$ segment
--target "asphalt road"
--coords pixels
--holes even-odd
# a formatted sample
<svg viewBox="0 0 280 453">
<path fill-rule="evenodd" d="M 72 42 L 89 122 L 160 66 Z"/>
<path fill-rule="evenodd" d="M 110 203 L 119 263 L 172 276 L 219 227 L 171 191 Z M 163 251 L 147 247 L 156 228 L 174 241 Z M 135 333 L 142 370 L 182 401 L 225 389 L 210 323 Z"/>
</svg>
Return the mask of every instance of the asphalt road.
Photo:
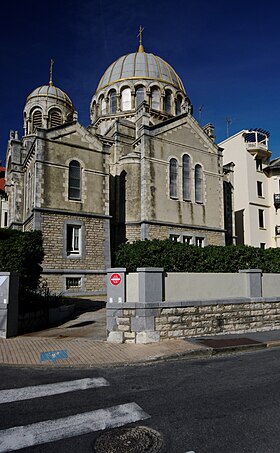
<svg viewBox="0 0 280 453">
<path fill-rule="evenodd" d="M 70 452 L 81 453 L 94 452 L 96 439 L 105 432 L 116 433 L 119 428 L 113 427 L 114 423 L 124 427 L 145 426 L 157 431 L 164 441 L 159 453 L 184 453 L 188 452 L 203 453 L 280 453 L 280 348 L 275 348 L 206 359 L 169 361 L 155 364 L 117 368 L 106 368 L 82 370 L 58 368 L 54 369 L 0 368 L 0 392 L 0 452 L 13 451 L 17 448 L 26 445 L 20 452 Z M 108 450 L 104 453 L 149 452 L 141 448 L 141 438 L 133 451 L 126 443 L 118 450 Z M 13 445 L 12 451 L 6 445 Z M 15 389 L 12 393 L 7 389 Z"/>
</svg>

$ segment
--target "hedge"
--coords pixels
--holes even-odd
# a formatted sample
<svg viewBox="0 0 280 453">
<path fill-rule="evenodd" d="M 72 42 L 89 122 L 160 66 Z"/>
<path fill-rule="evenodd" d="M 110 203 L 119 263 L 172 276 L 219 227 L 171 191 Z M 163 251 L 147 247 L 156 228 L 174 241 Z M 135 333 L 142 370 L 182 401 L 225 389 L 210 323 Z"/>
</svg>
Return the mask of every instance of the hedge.
<svg viewBox="0 0 280 453">
<path fill-rule="evenodd" d="M 167 272 L 237 272 L 241 269 L 261 269 L 265 272 L 280 273 L 280 249 L 276 248 L 263 249 L 250 246 L 216 246 L 210 245 L 203 248 L 198 247 L 181 243 L 175 243 L 169 239 L 165 240 L 156 240 L 137 241 L 133 243 L 127 243 L 120 246 L 116 254 L 114 266 L 119 267 L 125 267 L 130 272 L 135 272 L 137 267 L 162 267 Z"/>
<path fill-rule="evenodd" d="M 40 231 L 27 232 L 23 232 L 16 230 L 0 229 L 0 272 L 16 272 L 20 274 L 20 287 L 21 291 L 26 291 L 35 289 L 38 287 L 41 271 L 42 269 L 40 265 L 42 263 L 44 254 L 43 251 L 42 236 Z"/>
</svg>

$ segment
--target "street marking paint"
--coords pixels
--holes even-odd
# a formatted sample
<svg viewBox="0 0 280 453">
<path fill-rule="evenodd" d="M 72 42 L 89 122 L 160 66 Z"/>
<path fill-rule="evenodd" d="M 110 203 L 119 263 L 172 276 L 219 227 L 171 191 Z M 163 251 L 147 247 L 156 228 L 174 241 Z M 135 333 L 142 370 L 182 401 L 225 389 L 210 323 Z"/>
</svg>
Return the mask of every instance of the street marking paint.
<svg viewBox="0 0 280 453">
<path fill-rule="evenodd" d="M 0 431 L 0 453 L 9 452 L 36 445 L 52 442 L 66 438 L 69 438 L 93 432 L 122 426 L 126 424 L 150 418 L 150 415 L 144 412 L 141 407 L 134 403 L 129 403 L 121 405 L 115 406 L 105 409 L 101 409 L 89 412 L 55 420 L 49 420 L 25 426 L 20 426 Z"/>
<path fill-rule="evenodd" d="M 92 388 L 96 388 L 105 386 L 109 386 L 109 382 L 103 378 L 86 378 L 72 381 L 68 381 L 44 385 L 40 385 L 21 388 L 2 390 L 0 392 L 0 404 L 13 402 L 16 401 L 26 400 L 35 398 L 48 396 L 76 391 L 85 390 Z"/>
<path fill-rule="evenodd" d="M 54 351 L 48 351 L 40 353 L 40 362 L 46 361 L 50 361 L 55 362 L 58 360 L 66 359 L 68 358 L 68 354 L 67 350 L 58 350 Z"/>
</svg>

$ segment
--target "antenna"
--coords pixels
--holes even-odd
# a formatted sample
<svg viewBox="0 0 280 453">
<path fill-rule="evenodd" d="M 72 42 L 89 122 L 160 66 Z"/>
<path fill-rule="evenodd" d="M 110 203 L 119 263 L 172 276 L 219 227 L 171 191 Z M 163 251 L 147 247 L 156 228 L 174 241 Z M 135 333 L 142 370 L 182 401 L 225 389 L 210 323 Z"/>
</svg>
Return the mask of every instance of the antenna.
<svg viewBox="0 0 280 453">
<path fill-rule="evenodd" d="M 232 119 L 228 117 L 226 117 L 226 125 L 227 135 L 227 139 L 229 136 L 229 127 L 232 123 Z"/>
</svg>

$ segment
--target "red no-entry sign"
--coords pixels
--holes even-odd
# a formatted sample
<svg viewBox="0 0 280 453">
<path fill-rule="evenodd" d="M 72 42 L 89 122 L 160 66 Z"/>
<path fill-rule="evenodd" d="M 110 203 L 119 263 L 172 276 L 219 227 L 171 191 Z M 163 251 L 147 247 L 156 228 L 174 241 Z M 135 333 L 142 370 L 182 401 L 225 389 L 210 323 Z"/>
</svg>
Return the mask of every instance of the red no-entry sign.
<svg viewBox="0 0 280 453">
<path fill-rule="evenodd" d="M 121 278 L 120 274 L 116 273 L 115 273 L 110 276 L 110 280 L 111 284 L 113 284 L 115 286 L 119 285 L 121 282 Z"/>
</svg>

